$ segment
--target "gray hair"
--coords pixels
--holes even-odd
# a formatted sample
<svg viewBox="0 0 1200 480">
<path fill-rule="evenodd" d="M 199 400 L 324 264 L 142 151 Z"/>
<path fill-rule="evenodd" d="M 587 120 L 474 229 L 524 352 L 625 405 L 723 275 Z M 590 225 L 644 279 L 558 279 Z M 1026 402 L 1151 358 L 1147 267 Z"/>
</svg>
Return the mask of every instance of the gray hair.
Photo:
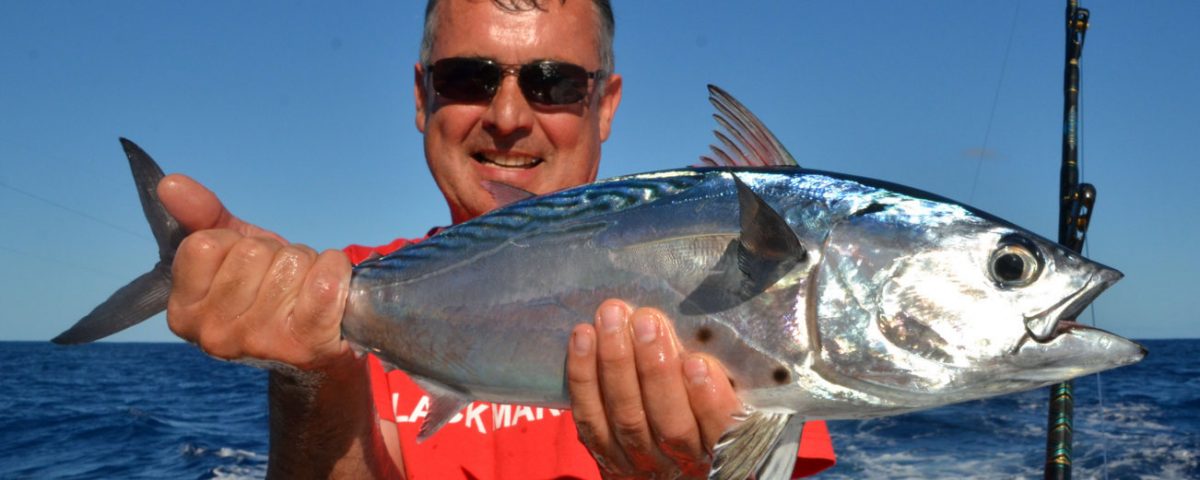
<svg viewBox="0 0 1200 480">
<path fill-rule="evenodd" d="M 610 0 L 591 0 L 599 22 L 597 43 L 599 49 L 600 67 L 607 75 L 613 73 L 615 64 L 613 45 L 615 22 Z M 431 60 L 433 46 L 436 34 L 438 0 L 428 0 L 426 8 L 424 30 L 419 53 L 419 60 L 422 65 L 428 65 Z M 541 4 L 542 0 L 491 0 L 497 7 L 507 11 L 525 11 L 535 9 L 544 10 Z"/>
</svg>

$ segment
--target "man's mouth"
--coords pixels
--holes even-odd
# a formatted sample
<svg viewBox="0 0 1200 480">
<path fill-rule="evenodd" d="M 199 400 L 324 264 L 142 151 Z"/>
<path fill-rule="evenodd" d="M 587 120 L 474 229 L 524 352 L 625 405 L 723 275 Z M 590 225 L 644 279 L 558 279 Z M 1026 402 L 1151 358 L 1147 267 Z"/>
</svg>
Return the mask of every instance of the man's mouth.
<svg viewBox="0 0 1200 480">
<path fill-rule="evenodd" d="M 473 159 L 480 163 L 491 165 L 503 168 L 516 169 L 528 169 L 533 168 L 544 162 L 542 158 L 525 155 L 481 152 L 477 152 L 470 155 Z"/>
</svg>

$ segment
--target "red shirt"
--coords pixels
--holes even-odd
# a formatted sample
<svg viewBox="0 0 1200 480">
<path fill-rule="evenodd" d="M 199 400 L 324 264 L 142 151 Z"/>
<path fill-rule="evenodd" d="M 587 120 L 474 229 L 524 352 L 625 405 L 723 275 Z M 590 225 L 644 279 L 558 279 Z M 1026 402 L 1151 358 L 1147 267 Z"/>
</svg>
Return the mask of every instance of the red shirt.
<svg viewBox="0 0 1200 480">
<path fill-rule="evenodd" d="M 460 478 L 477 479 L 526 479 L 565 478 L 598 479 L 601 473 L 591 455 L 579 440 L 570 411 L 545 408 L 474 402 L 429 439 L 419 444 L 415 440 L 422 420 L 428 415 L 429 398 L 406 374 L 398 370 L 386 372 L 379 360 L 372 355 L 369 360 L 371 386 L 375 407 L 381 419 L 395 424 L 404 454 L 404 468 L 409 480 Z M 793 477 L 815 474 L 833 465 L 836 457 L 824 421 L 812 421 L 805 424 Z M 344 250 L 355 265 L 374 253 L 384 255 L 420 240 L 398 239 L 387 245 L 376 247 L 353 245 Z"/>
</svg>

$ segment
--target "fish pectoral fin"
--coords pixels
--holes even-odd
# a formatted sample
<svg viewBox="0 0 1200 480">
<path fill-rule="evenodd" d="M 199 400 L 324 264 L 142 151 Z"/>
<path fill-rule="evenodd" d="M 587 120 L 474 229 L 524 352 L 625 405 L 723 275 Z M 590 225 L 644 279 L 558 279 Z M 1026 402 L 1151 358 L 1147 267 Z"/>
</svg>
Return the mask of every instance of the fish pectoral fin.
<svg viewBox="0 0 1200 480">
<path fill-rule="evenodd" d="M 706 277 L 696 289 L 688 295 L 680 307 L 682 312 L 688 315 L 717 313 L 733 308 L 765 291 L 807 258 L 807 252 L 784 218 L 734 174 L 732 177 L 738 193 L 741 232 L 738 238 L 730 243 L 726 250 L 713 267 L 713 273 Z"/>
<path fill-rule="evenodd" d="M 714 448 L 714 459 L 708 478 L 712 480 L 739 480 L 749 478 L 764 480 L 789 478 L 794 468 L 800 437 L 805 419 L 791 412 L 754 411 L 721 436 Z"/>
<path fill-rule="evenodd" d="M 480 182 L 484 189 L 489 192 L 497 204 L 497 207 L 503 206 L 536 196 L 535 193 L 507 184 L 490 180 L 485 180 Z"/>
<path fill-rule="evenodd" d="M 417 438 L 418 443 L 422 442 L 430 437 L 448 423 L 465 407 L 470 404 L 472 400 L 465 392 L 459 391 L 427 378 L 410 375 L 413 380 L 424 390 L 430 399 L 430 407 L 427 415 L 420 426 Z"/>
<path fill-rule="evenodd" d="M 773 283 L 793 266 L 807 257 L 807 252 L 784 218 L 735 175 L 732 175 L 738 193 L 741 233 L 739 239 L 739 266 L 747 276 L 756 282 L 768 286 Z"/>
</svg>

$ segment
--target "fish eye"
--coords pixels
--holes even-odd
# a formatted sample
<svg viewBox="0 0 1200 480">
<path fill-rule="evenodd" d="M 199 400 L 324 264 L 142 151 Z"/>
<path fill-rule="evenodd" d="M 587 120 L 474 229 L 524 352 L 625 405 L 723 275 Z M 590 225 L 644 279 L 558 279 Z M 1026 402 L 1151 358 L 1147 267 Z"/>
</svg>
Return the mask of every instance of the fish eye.
<svg viewBox="0 0 1200 480">
<path fill-rule="evenodd" d="M 989 263 L 989 270 L 992 277 L 1001 287 L 1010 288 L 1018 288 L 1030 285 L 1039 276 L 1041 269 L 1041 262 L 1031 249 L 1022 243 L 1016 243 L 1002 244 L 991 256 Z"/>
</svg>

